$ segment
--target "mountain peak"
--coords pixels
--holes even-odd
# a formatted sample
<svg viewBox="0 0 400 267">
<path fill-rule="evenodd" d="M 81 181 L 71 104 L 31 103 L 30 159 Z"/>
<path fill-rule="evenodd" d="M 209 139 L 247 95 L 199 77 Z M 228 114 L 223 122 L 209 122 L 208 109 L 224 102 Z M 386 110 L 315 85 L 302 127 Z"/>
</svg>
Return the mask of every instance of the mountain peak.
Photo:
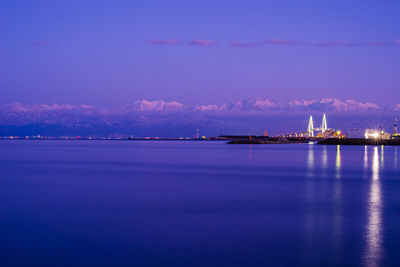
<svg viewBox="0 0 400 267">
<path fill-rule="evenodd" d="M 144 112 L 163 111 L 179 111 L 181 110 L 186 106 L 181 103 L 174 101 L 169 102 L 161 100 L 150 101 L 146 100 L 137 100 L 132 104 L 125 106 L 125 109 L 132 111 Z"/>
</svg>

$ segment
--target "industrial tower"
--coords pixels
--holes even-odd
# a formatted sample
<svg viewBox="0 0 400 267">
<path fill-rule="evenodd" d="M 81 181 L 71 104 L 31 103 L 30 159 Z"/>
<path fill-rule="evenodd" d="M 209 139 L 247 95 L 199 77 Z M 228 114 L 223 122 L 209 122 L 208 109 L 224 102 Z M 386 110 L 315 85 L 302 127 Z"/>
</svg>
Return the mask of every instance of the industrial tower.
<svg viewBox="0 0 400 267">
<path fill-rule="evenodd" d="M 323 117 L 321 127 L 320 127 L 322 132 L 324 132 L 328 129 L 327 124 L 326 115 L 324 112 Z"/>
<path fill-rule="evenodd" d="M 325 112 L 323 115 L 322 122 L 319 128 L 314 128 L 314 125 L 312 116 L 310 116 L 308 127 L 308 131 L 307 129 L 308 135 L 310 137 L 314 137 L 314 133 L 315 131 L 319 131 L 323 133 L 329 130 L 327 126 L 327 121 Z"/>
<path fill-rule="evenodd" d="M 314 137 L 314 132 L 313 119 L 311 115 L 310 118 L 308 126 L 308 136 L 310 137 Z"/>
</svg>

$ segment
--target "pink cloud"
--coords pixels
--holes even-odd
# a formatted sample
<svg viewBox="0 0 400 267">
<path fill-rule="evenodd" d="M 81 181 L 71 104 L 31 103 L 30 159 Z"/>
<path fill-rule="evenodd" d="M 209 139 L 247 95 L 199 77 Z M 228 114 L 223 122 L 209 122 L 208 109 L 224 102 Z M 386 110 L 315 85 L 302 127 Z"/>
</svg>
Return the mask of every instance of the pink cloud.
<svg viewBox="0 0 400 267">
<path fill-rule="evenodd" d="M 378 41 L 354 42 L 345 41 L 341 40 L 334 40 L 321 42 L 303 41 L 292 40 L 276 39 L 268 39 L 263 41 L 246 42 L 236 41 L 227 43 L 227 45 L 231 47 L 244 48 L 248 48 L 265 45 L 293 46 L 336 47 L 334 46 L 341 47 L 339 46 L 346 47 L 369 46 L 381 47 L 380 46 L 400 45 L 400 39 L 395 41 L 390 42 Z M 169 39 L 161 40 L 154 39 L 150 40 L 146 40 L 145 43 L 153 45 L 183 45 L 181 44 L 197 46 L 208 47 L 219 45 L 216 41 L 203 39 L 193 40 L 186 42 L 176 39 Z M 48 45 L 48 42 L 44 41 L 36 41 L 31 44 L 38 45 Z"/>
<path fill-rule="evenodd" d="M 386 42 L 378 41 L 370 41 L 372 42 L 368 42 L 367 44 L 373 46 L 384 46 L 388 44 Z"/>
<path fill-rule="evenodd" d="M 303 41 L 291 40 L 273 39 L 267 39 L 269 40 L 265 40 L 264 43 L 270 45 L 280 45 L 287 46 L 296 45 L 309 46 L 313 46 L 314 44 L 313 42 L 309 41 Z"/>
<path fill-rule="evenodd" d="M 326 47 L 339 46 L 343 46 L 352 47 L 360 45 L 357 43 L 353 43 L 345 41 L 325 41 L 327 42 L 323 42 L 316 45 L 319 47 Z"/>
<path fill-rule="evenodd" d="M 179 40 L 175 39 L 168 39 L 166 40 L 148 40 L 144 41 L 148 44 L 157 45 L 178 45 L 183 43 Z"/>
<path fill-rule="evenodd" d="M 266 45 L 267 44 L 280 45 L 292 45 L 299 44 L 299 42 L 291 40 L 272 39 L 267 39 L 269 40 L 265 40 Z"/>
<path fill-rule="evenodd" d="M 209 40 L 194 40 L 187 43 L 190 45 L 202 46 L 206 47 L 218 45 L 217 44 L 215 41 Z"/>
<path fill-rule="evenodd" d="M 253 47 L 261 45 L 261 43 L 259 42 L 233 42 L 229 43 L 229 46 L 243 48 Z"/>
</svg>

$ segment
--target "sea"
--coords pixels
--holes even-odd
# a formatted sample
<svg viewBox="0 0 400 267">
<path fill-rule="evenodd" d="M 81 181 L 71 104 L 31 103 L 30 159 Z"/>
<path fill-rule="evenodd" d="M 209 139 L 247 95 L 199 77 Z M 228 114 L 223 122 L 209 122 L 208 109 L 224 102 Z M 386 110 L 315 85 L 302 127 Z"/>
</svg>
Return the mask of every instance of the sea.
<svg viewBox="0 0 400 267">
<path fill-rule="evenodd" d="M 150 141 L 48 140 L 1 140 L 0 145 L 0 266 L 344 266 L 400 266 L 400 191 L 399 148 L 386 146 L 326 146 L 314 144 L 230 145 L 220 141 Z"/>
</svg>

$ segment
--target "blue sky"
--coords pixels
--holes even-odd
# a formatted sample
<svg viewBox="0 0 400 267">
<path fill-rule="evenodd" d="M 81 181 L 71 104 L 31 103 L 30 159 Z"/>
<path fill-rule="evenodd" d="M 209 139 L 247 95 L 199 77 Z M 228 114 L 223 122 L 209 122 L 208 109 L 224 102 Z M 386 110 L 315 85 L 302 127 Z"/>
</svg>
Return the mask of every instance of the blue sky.
<svg viewBox="0 0 400 267">
<path fill-rule="evenodd" d="M 219 103 L 257 96 L 267 97 L 279 101 L 298 98 L 307 99 L 329 97 L 375 102 L 379 104 L 393 104 L 398 102 L 400 59 L 400 1 L 342 1 L 333 1 L 48 1 L 1 1 L 0 6 L 0 50 L 2 61 L 0 68 L 2 96 L 0 104 L 13 102 L 90 104 L 100 106 L 118 106 L 140 99 L 155 99 L 174 100 L 190 104 Z"/>
</svg>

